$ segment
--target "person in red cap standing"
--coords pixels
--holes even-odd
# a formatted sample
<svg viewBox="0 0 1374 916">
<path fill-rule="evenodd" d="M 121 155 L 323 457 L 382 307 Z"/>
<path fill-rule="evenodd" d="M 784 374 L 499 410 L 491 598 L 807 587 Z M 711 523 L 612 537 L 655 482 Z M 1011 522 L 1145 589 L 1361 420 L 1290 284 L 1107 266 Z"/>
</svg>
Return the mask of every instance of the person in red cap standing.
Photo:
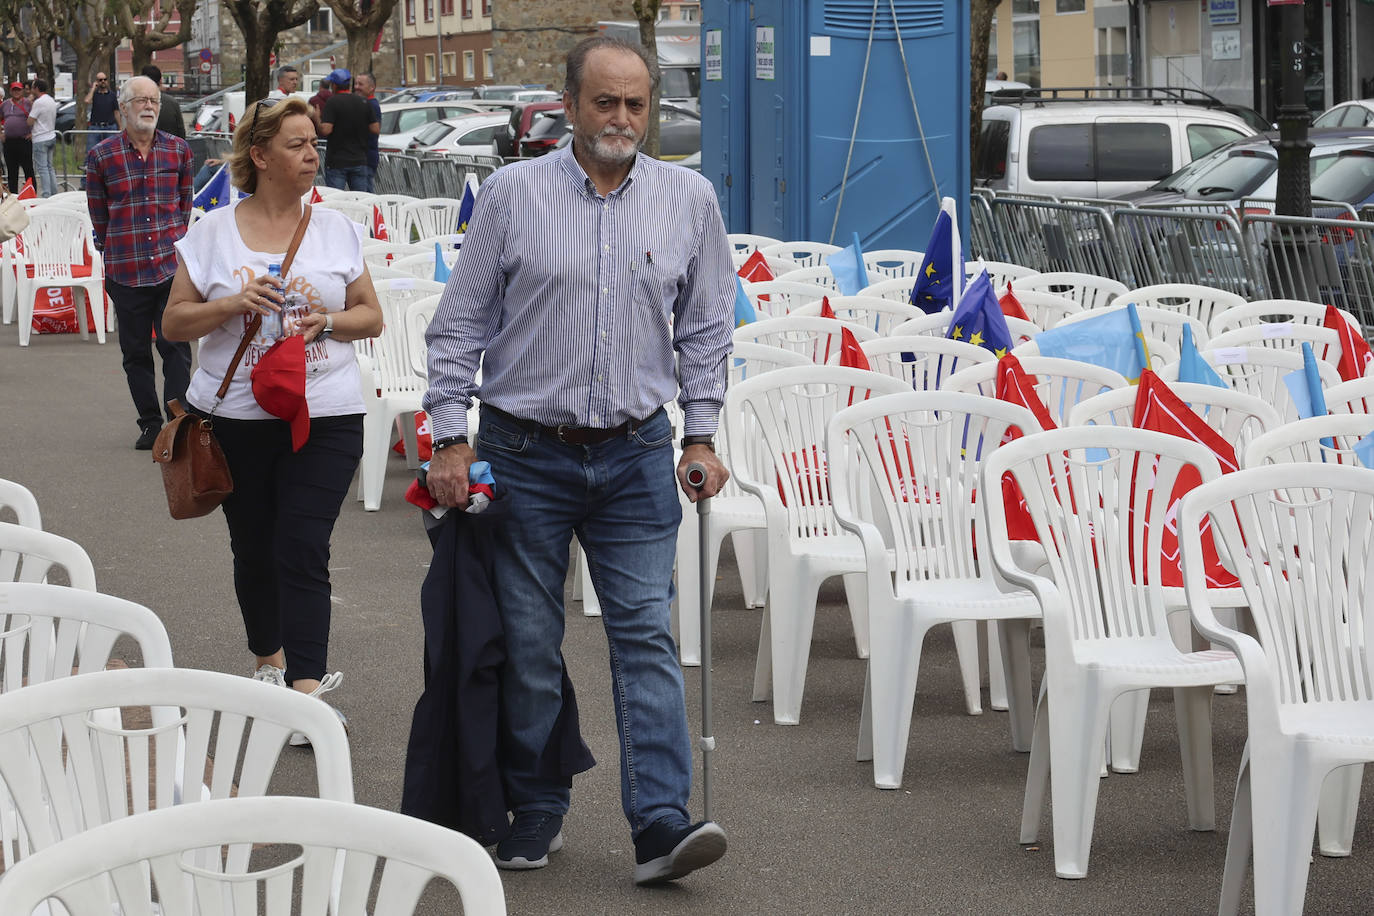
<svg viewBox="0 0 1374 916">
<path fill-rule="evenodd" d="M 9 95 L 0 106 L 0 114 L 3 118 L 4 132 L 4 155 L 8 176 L 8 187 L 17 192 L 20 187 L 19 178 L 21 169 L 30 181 L 34 179 L 32 156 L 31 128 L 28 122 L 31 106 L 25 95 L 23 83 L 16 81 L 9 86 Z"/>
<path fill-rule="evenodd" d="M 228 161 L 232 184 L 251 196 L 209 212 L 175 246 L 180 259 L 162 329 L 170 338 L 200 340 L 199 367 L 187 391 L 188 409 L 210 416 L 233 477 L 234 491 L 222 505 L 230 536 L 235 588 L 257 679 L 319 696 L 339 685 L 341 674 L 326 674 L 331 598 L 328 565 L 332 530 L 361 458 L 364 405 L 352 341 L 376 336 L 382 329 L 382 311 L 362 256 L 361 239 L 355 225 L 339 211 L 313 207 L 294 258 L 286 257 L 303 216 L 302 197 L 310 189 L 318 166 L 315 129 L 305 101 L 294 97 L 256 102 L 238 123 Z M 216 394 L 240 344 L 255 318 L 262 318 L 221 400 Z"/>
</svg>

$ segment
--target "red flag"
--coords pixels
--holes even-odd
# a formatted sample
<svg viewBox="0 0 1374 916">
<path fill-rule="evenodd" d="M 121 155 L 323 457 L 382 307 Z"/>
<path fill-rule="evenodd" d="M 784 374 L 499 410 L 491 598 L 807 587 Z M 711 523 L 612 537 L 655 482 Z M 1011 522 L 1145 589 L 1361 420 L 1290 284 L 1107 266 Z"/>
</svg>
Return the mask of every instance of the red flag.
<svg viewBox="0 0 1374 916">
<path fill-rule="evenodd" d="M 841 346 L 839 360 L 839 366 L 869 370 L 871 367 L 857 340 L 848 328 L 841 328 Z M 824 302 L 823 311 L 829 309 L 827 298 Z"/>
<path fill-rule="evenodd" d="M 372 234 L 374 239 L 389 241 L 389 233 L 382 214 L 379 207 L 374 204 L 374 217 L 373 230 Z"/>
<path fill-rule="evenodd" d="M 1056 429 L 1057 425 L 1036 390 L 1037 379 L 1025 372 L 1018 359 L 1009 353 L 998 359 L 995 392 L 996 398 L 1027 408 L 1034 414 L 1044 430 Z M 1003 501 L 1006 509 L 1008 536 L 1010 540 L 1039 540 L 1024 497 L 1010 473 L 1002 478 Z M 1016 427 L 1009 427 L 1004 441 L 1012 441 L 1023 436 L 1023 431 Z"/>
<path fill-rule="evenodd" d="M 432 434 L 429 427 L 427 415 L 424 411 L 417 411 L 415 415 L 418 460 L 422 462 L 432 460 Z M 393 445 L 393 451 L 400 455 L 405 455 L 405 441 L 403 437 Z"/>
<path fill-rule="evenodd" d="M 17 195 L 18 199 L 22 200 L 27 199 L 34 199 L 38 197 L 32 178 L 28 178 Z"/>
<path fill-rule="evenodd" d="M 309 202 L 311 204 L 321 203 L 323 201 L 323 197 L 319 192 L 318 188 L 312 186 Z"/>
<path fill-rule="evenodd" d="M 1339 339 L 1341 353 L 1338 368 L 1341 378 L 1346 381 L 1363 377 L 1374 358 L 1374 354 L 1366 341 L 1356 333 L 1354 328 L 1334 306 L 1328 304 L 1322 325 L 1337 332 Z"/>
<path fill-rule="evenodd" d="M 837 317 L 830 304 L 828 296 L 823 296 L 820 313 L 820 317 L 834 319 Z M 846 334 L 848 333 L 846 329 Z"/>
<path fill-rule="evenodd" d="M 1007 292 L 999 298 L 999 305 L 1004 316 L 1009 317 L 1018 318 L 1024 320 L 1029 320 L 1023 308 L 1014 294 L 1010 283 L 1008 283 Z"/>
<path fill-rule="evenodd" d="M 1216 456 L 1223 473 L 1234 471 L 1238 466 L 1233 446 L 1200 417 L 1149 369 L 1143 371 L 1138 387 L 1133 423 L 1135 427 L 1170 434 L 1206 445 Z M 1190 466 L 1180 470 L 1165 515 L 1166 528 L 1161 539 L 1161 573 L 1163 586 L 1182 586 L 1182 580 L 1177 525 L 1178 504 L 1186 493 L 1201 483 L 1200 474 Z M 1240 582 L 1221 564 L 1210 527 L 1209 518 L 1204 521 L 1202 545 L 1208 587 L 1235 587 Z M 1153 469 L 1137 468 L 1136 473 L 1154 473 Z"/>
<path fill-rule="evenodd" d="M 771 280 L 776 278 L 765 257 L 756 249 L 739 268 L 738 274 L 744 282 L 759 282 Z"/>
</svg>

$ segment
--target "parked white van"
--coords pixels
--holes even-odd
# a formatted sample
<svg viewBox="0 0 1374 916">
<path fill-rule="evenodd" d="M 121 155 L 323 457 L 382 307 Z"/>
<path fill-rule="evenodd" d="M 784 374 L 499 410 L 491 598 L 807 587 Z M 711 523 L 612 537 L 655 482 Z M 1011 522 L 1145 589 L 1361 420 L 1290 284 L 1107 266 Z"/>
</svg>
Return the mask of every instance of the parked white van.
<svg viewBox="0 0 1374 916">
<path fill-rule="evenodd" d="M 1221 102 L 1201 92 L 1168 88 L 1074 88 L 1026 90 L 1018 100 L 999 93 L 998 103 L 984 110 L 978 160 L 973 165 L 975 184 L 1001 192 L 1045 194 L 1061 197 L 1109 198 L 1146 188 L 1224 143 L 1257 133 L 1244 119 L 1223 109 Z"/>
</svg>

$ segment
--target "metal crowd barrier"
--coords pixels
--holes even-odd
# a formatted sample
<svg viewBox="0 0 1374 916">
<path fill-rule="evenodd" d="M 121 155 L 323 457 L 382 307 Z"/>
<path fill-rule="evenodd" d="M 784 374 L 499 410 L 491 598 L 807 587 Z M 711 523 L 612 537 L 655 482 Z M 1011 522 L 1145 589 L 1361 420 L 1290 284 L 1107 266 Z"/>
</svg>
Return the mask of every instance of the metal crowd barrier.
<svg viewBox="0 0 1374 916">
<path fill-rule="evenodd" d="M 1112 215 L 1123 270 L 1114 277 L 1132 288 L 1163 283 L 1193 283 L 1231 291 L 1252 299 L 1262 298 L 1255 276 L 1251 256 L 1234 215 L 1224 210 L 1210 212 L 1176 209 L 1151 208 L 1118 210 Z"/>
<path fill-rule="evenodd" d="M 1241 221 L 1242 238 L 1254 257 L 1255 277 L 1261 295 L 1250 298 L 1291 298 L 1334 305 L 1352 312 L 1365 326 L 1374 323 L 1374 223 L 1349 218 L 1325 219 L 1248 214 Z"/>
<path fill-rule="evenodd" d="M 991 203 L 995 226 L 1006 256 L 1002 259 L 1041 271 L 1069 271 L 1112 277 L 1118 276 L 1116 234 L 1110 213 L 1103 207 L 1063 203 L 1038 197 L 998 197 Z"/>
<path fill-rule="evenodd" d="M 998 234 L 990 202 L 993 197 L 989 194 L 974 193 L 970 198 L 970 218 L 969 237 L 966 243 L 972 257 L 983 260 L 1006 261 L 1007 256 Z"/>
</svg>

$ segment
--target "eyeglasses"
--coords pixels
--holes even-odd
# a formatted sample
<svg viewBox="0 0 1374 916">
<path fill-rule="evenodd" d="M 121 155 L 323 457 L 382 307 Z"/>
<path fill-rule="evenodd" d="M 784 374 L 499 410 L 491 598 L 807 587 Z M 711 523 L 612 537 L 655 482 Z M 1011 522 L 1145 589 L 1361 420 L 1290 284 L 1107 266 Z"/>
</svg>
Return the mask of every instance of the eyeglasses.
<svg viewBox="0 0 1374 916">
<path fill-rule="evenodd" d="M 249 147 L 255 144 L 256 128 L 259 114 L 261 110 L 275 106 L 281 99 L 274 97 L 268 97 L 256 102 L 250 127 L 249 140 Z"/>
<path fill-rule="evenodd" d="M 107 78 L 105 77 L 97 77 L 96 81 L 99 82 L 107 82 Z"/>
<path fill-rule="evenodd" d="M 157 108 L 160 104 L 160 97 L 134 96 L 128 100 L 129 106 L 135 108 L 143 106 Z"/>
</svg>

